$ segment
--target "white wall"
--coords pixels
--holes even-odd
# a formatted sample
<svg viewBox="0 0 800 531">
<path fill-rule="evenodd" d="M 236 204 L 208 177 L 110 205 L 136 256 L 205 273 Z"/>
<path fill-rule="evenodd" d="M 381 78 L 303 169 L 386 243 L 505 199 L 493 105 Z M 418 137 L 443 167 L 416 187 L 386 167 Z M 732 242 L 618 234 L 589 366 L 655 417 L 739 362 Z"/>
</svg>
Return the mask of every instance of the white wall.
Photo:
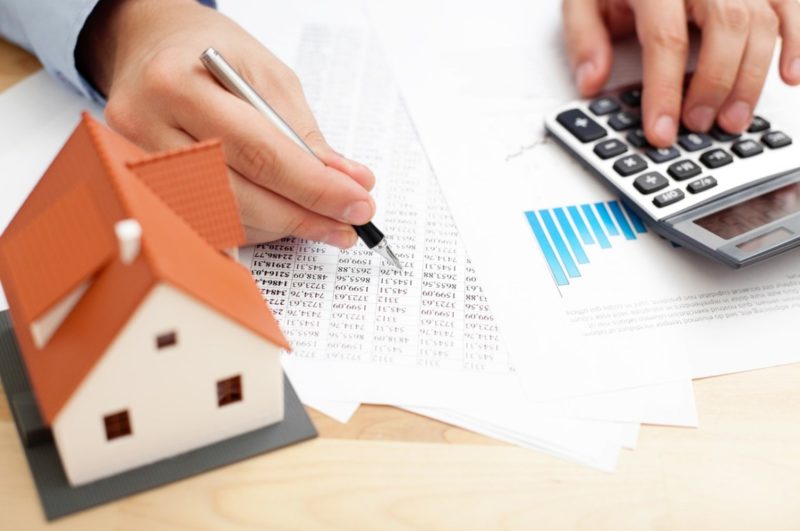
<svg viewBox="0 0 800 531">
<path fill-rule="evenodd" d="M 283 418 L 283 383 L 279 349 L 264 339 L 170 286 L 162 284 L 151 291 L 101 359 L 59 414 L 52 426 L 55 440 L 69 481 L 74 485 L 83 484 L 274 423 Z M 222 407 L 217 406 L 217 380 L 241 374 L 243 401 Z M 107 441 L 103 416 L 120 411 L 129 410 L 132 435 Z M 177 333 L 177 345 L 158 350 L 155 336 L 173 330 Z"/>
</svg>

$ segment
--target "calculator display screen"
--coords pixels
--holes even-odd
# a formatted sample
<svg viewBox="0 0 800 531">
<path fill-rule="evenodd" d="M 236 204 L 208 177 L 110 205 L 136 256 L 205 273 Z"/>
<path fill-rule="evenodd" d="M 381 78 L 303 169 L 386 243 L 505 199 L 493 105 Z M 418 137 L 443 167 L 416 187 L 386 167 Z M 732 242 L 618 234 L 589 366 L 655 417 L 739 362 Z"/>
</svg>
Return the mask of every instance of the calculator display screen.
<svg viewBox="0 0 800 531">
<path fill-rule="evenodd" d="M 694 221 L 698 225 L 724 239 L 730 239 L 789 215 L 800 212 L 800 183 L 795 183 L 748 200 Z"/>
</svg>

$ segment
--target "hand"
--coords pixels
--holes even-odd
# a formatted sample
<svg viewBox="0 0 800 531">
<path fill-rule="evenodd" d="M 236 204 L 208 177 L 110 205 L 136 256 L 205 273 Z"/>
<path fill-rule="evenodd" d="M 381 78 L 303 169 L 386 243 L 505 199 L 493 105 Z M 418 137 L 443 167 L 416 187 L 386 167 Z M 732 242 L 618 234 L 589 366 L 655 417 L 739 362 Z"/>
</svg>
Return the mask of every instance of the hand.
<svg viewBox="0 0 800 531">
<path fill-rule="evenodd" d="M 374 216 L 375 204 L 368 192 L 374 185 L 374 176 L 367 168 L 336 153 L 327 145 L 309 108 L 296 75 L 250 35 L 225 16 L 192 0 L 102 0 L 83 29 L 76 52 L 79 68 L 108 99 L 105 115 L 110 126 L 148 151 L 171 149 L 209 138 L 221 138 L 244 225 L 250 242 L 267 241 L 289 235 L 326 242 L 345 249 L 357 241 L 351 224 L 364 224 Z M 298 147 L 248 104 L 226 91 L 212 78 L 199 61 L 200 54 L 210 45 L 218 49 L 309 145 L 324 164 Z"/>
<path fill-rule="evenodd" d="M 643 122 L 647 138 L 654 146 L 665 147 L 673 143 L 680 119 L 691 130 L 706 131 L 716 122 L 727 131 L 737 134 L 748 127 L 766 78 L 778 34 L 783 38 L 779 72 L 786 83 L 794 85 L 800 83 L 800 2 L 794 0 L 563 0 L 565 33 L 570 57 L 580 92 L 586 96 L 598 92 L 609 78 L 612 58 L 611 38 L 636 33 L 643 49 Z M 702 39 L 696 71 L 684 96 L 682 89 L 688 49 L 688 22 L 694 23 L 701 31 Z"/>
</svg>

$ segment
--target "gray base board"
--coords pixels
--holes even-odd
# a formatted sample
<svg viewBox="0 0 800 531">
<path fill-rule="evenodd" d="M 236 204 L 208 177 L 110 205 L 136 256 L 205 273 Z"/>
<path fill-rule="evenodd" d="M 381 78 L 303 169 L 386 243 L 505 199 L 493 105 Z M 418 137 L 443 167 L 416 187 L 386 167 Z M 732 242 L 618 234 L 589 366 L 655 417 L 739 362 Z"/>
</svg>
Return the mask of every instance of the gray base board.
<svg viewBox="0 0 800 531">
<path fill-rule="evenodd" d="M 56 447 L 52 440 L 29 447 L 23 447 L 46 517 L 50 520 L 179 480 L 295 443 L 315 437 L 317 433 L 288 379 L 284 375 L 285 403 L 285 417 L 282 422 L 217 443 L 76 488 L 71 487 L 67 482 Z M 20 355 L 8 312 L 0 312 L 0 377 L 13 412 L 13 396 L 30 393 L 30 384 Z"/>
</svg>

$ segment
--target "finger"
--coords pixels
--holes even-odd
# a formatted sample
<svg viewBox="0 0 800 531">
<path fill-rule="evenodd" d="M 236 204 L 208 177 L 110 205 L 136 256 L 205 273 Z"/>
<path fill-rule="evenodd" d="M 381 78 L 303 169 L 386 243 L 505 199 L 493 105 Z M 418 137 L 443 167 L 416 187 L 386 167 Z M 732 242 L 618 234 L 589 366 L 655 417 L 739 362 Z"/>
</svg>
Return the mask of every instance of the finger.
<svg viewBox="0 0 800 531">
<path fill-rule="evenodd" d="M 702 39 L 696 71 L 688 89 L 684 106 L 683 117 L 685 124 L 691 129 L 698 131 L 707 131 L 712 126 L 721 106 L 732 90 L 736 81 L 748 39 L 750 19 L 750 12 L 743 0 L 714 0 L 702 4 L 698 7 L 695 19 L 702 30 Z"/>
<path fill-rule="evenodd" d="M 779 26 L 779 18 L 769 5 L 764 3 L 751 11 L 751 28 L 748 41 L 733 90 L 723 105 L 718 118 L 718 124 L 727 131 L 737 134 L 747 128 L 752 120 L 753 111 L 760 96 L 769 71 L 777 38 Z"/>
<path fill-rule="evenodd" d="M 781 76 L 786 83 L 793 85 L 800 84 L 800 3 L 796 0 L 772 0 L 772 5 L 780 20 L 780 33 L 782 38 L 780 64 Z"/>
<path fill-rule="evenodd" d="M 305 141 L 316 155 L 320 158 L 325 165 L 336 169 L 348 175 L 352 178 L 368 191 L 373 190 L 375 183 L 375 177 L 372 171 L 365 165 L 349 159 L 332 149 L 325 140 L 322 134 L 317 128 L 308 130 L 304 129 L 301 130 L 306 131 L 303 135 Z"/>
<path fill-rule="evenodd" d="M 643 55 L 643 91 L 642 98 L 643 120 L 646 137 L 651 144 L 658 147 L 667 147 L 675 141 L 680 113 L 683 82 L 688 52 L 688 33 L 687 22 L 683 3 L 672 0 L 643 0 L 632 5 L 636 16 L 637 34 L 642 45 Z"/>
<path fill-rule="evenodd" d="M 564 0 L 562 8 L 567 51 L 579 92 L 585 97 L 597 93 L 606 83 L 610 74 L 612 59 L 612 50 L 609 33 L 603 20 L 597 0 Z"/>
<path fill-rule="evenodd" d="M 236 172 L 232 172 L 231 184 L 238 201 L 243 225 L 249 228 L 248 239 L 258 234 L 262 241 L 270 241 L 290 235 L 305 239 L 324 242 L 343 249 L 351 247 L 356 241 L 356 234 L 352 227 L 307 210 L 279 195 L 256 185 Z M 249 243 L 257 243 L 250 240 Z"/>
<path fill-rule="evenodd" d="M 175 115 L 178 122 L 187 132 L 198 139 L 221 138 L 229 165 L 254 183 L 320 215 L 352 224 L 363 224 L 371 219 L 375 211 L 374 201 L 363 187 L 341 171 L 326 166 L 303 150 L 283 134 L 266 118 L 248 104 L 225 91 L 209 77 L 206 83 L 199 83 L 176 104 Z"/>
</svg>

